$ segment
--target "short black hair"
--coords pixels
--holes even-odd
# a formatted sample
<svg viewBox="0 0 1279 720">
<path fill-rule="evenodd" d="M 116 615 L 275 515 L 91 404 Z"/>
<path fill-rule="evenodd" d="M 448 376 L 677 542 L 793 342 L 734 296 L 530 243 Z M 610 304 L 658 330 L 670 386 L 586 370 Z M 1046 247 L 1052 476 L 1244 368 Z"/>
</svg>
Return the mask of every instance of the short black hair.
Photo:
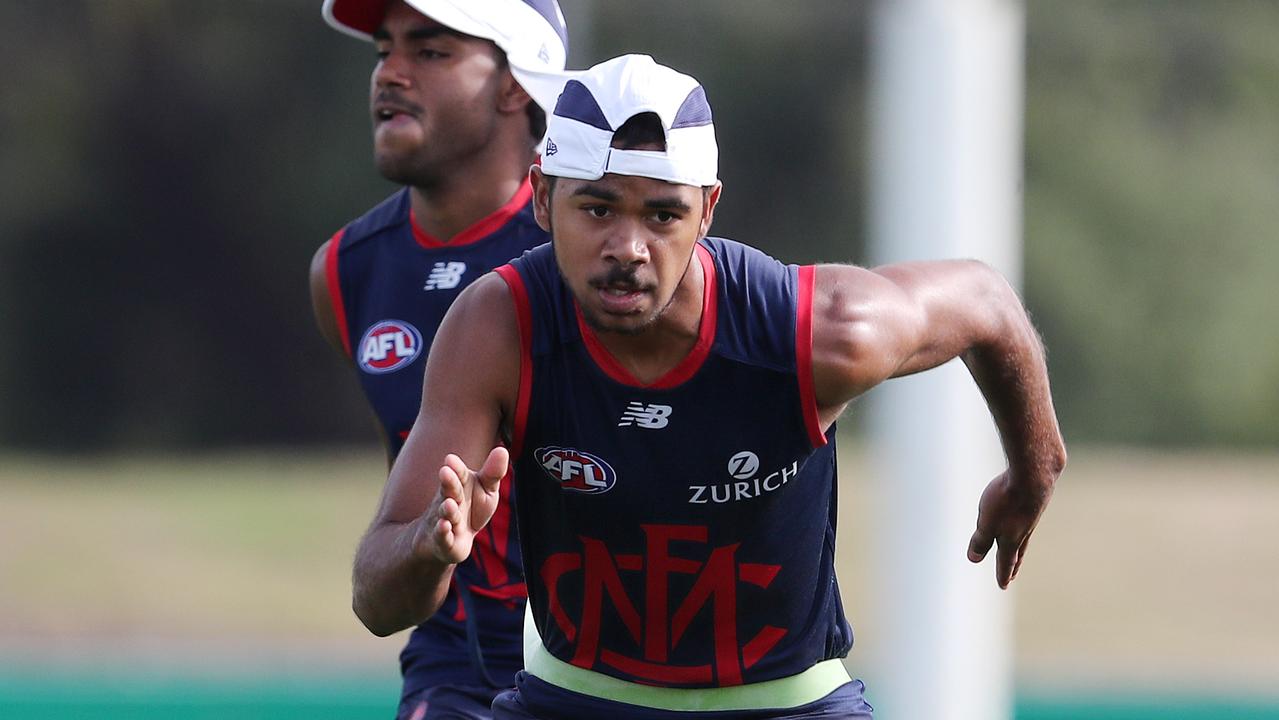
<svg viewBox="0 0 1279 720">
<path fill-rule="evenodd" d="M 547 117 L 545 112 L 536 101 L 531 99 L 526 108 L 526 115 L 528 119 L 530 135 L 536 143 L 545 135 L 547 127 Z"/>
<path fill-rule="evenodd" d="M 633 149 L 648 145 L 658 145 L 663 152 L 666 148 L 666 137 L 660 117 L 656 113 L 650 112 L 642 112 L 631 117 L 618 128 L 614 133 L 611 146 L 618 149 Z"/>
<path fill-rule="evenodd" d="M 650 112 L 642 112 L 631 117 L 615 131 L 611 145 L 615 149 L 633 149 L 645 146 L 657 145 L 661 151 L 666 151 L 666 137 L 660 117 L 656 113 Z M 703 186 L 703 204 L 709 203 L 709 198 L 711 186 Z"/>
</svg>

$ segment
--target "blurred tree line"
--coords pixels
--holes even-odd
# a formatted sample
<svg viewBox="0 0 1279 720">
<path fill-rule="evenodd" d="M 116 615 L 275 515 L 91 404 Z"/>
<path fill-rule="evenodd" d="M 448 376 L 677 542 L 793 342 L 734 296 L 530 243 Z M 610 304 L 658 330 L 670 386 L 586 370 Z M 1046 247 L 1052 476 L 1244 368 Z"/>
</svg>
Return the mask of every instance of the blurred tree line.
<svg viewBox="0 0 1279 720">
<path fill-rule="evenodd" d="M 373 442 L 373 429 L 353 376 L 321 341 L 311 322 L 306 276 L 310 256 L 322 240 L 393 190 L 372 171 L 366 104 L 373 48 L 330 30 L 319 17 L 319 0 L 63 0 L 10 0 L 0 6 L 0 400 L 0 445 L 52 451 Z M 1279 215 L 1279 141 L 1275 132 L 1279 92 L 1279 4 L 1251 2 L 1198 3 L 1157 1 L 1053 3 L 1035 0 L 1028 4 L 1026 152 L 1026 297 L 1049 346 L 1056 393 L 1068 440 L 1138 443 L 1273 444 L 1279 437 L 1279 333 L 1273 284 L 1279 251 L 1268 239 Z M 581 67 L 622 52 L 646 52 L 703 80 L 715 111 L 726 191 L 713 232 L 751 242 L 791 262 L 862 259 L 867 3 L 837 0 L 779 3 L 762 0 L 653 0 L 643 3 L 561 0 L 571 28 L 570 66 Z"/>
<path fill-rule="evenodd" d="M 1077 438 L 1167 444 L 1275 445 L 1279 438 L 1279 246 L 1275 241 L 1279 207 L 1279 2 L 1172 2 L 1031 3 L 1028 27 L 1025 206 L 1028 298 L 1048 344 L 1065 427 Z"/>
</svg>

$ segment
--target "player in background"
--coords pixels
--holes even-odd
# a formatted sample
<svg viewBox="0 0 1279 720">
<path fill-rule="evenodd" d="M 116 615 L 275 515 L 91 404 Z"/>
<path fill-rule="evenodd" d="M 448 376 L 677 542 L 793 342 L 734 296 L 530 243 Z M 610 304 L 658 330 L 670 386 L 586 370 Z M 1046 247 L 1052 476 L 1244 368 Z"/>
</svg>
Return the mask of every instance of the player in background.
<svg viewBox="0 0 1279 720">
<path fill-rule="evenodd" d="M 340 31 L 371 42 L 376 53 L 369 94 L 375 166 L 381 175 L 405 187 L 339 231 L 318 249 L 311 264 L 310 283 L 315 318 L 323 335 L 353 367 L 381 428 L 390 461 L 399 453 L 420 405 L 425 359 L 447 308 L 464 288 L 493 268 L 548 239 L 533 218 L 528 172 L 544 134 L 546 114 L 562 87 L 567 44 L 565 23 L 555 0 L 325 0 L 322 11 L 326 21 Z M 400 718 L 486 717 L 495 691 L 510 686 L 522 665 L 520 633 L 526 593 L 509 503 L 504 498 L 493 520 L 476 541 L 476 552 L 458 570 L 444 603 L 415 629 L 401 655 L 403 681 Z"/>
<path fill-rule="evenodd" d="M 998 273 L 975 261 L 916 262 L 866 269 L 846 265 L 787 266 L 744 244 L 706 236 L 721 192 L 711 110 L 700 84 L 643 56 L 625 56 L 598 65 L 567 84 L 552 114 L 542 166 L 532 170 L 536 217 L 554 239 L 471 285 L 450 309 L 429 360 L 419 418 L 391 472 L 385 497 L 358 555 L 355 607 L 371 626 L 390 632 L 432 614 L 494 511 L 509 461 L 521 480 L 515 498 L 530 594 L 524 673 L 494 704 L 494 717 L 549 720 L 870 717 L 870 708 L 840 662 L 853 644 L 835 580 L 835 422 L 853 399 L 889 378 L 921 372 L 960 356 L 984 395 L 1009 464 L 983 491 L 967 556 L 978 563 L 997 542 L 995 577 L 1003 588 L 1017 575 L 1029 538 L 1065 464 L 1041 343 L 1015 292 Z"/>
</svg>

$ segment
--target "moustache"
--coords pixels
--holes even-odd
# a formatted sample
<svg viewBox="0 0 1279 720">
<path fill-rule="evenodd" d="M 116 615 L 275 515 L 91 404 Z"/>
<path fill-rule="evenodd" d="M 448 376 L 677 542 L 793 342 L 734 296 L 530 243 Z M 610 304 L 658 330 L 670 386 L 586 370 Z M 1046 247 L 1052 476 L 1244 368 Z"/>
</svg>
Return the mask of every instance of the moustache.
<svg viewBox="0 0 1279 720">
<path fill-rule="evenodd" d="M 637 270 L 633 267 L 613 266 L 606 274 L 592 278 L 589 283 L 596 287 L 606 287 L 628 291 L 638 291 L 647 289 L 646 284 L 639 282 Z"/>
<path fill-rule="evenodd" d="M 374 99 L 374 106 L 383 104 L 390 105 L 415 115 L 421 114 L 425 111 L 423 107 L 406 99 L 400 94 L 392 89 L 385 89 L 377 93 Z"/>
</svg>

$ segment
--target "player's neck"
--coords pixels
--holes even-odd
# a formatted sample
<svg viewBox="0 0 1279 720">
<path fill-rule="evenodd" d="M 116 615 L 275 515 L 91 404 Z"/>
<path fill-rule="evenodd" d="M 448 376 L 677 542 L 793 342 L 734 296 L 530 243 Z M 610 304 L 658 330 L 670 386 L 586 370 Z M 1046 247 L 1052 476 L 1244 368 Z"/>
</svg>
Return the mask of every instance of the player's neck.
<svg viewBox="0 0 1279 720">
<path fill-rule="evenodd" d="M 535 158 L 531 151 L 525 155 L 509 152 L 500 157 L 478 157 L 442 173 L 438 181 L 428 186 L 414 186 L 409 189 L 414 220 L 420 229 L 432 237 L 446 244 L 459 234 L 500 209 L 510 201 L 527 178 L 528 168 Z"/>
<path fill-rule="evenodd" d="M 608 352 L 637 380 L 645 384 L 653 383 L 677 367 L 692 352 L 698 341 L 703 319 L 704 292 L 706 280 L 701 263 L 694 252 L 687 271 L 670 304 L 654 324 L 638 334 L 631 335 L 612 332 L 596 332 L 596 337 Z"/>
</svg>

